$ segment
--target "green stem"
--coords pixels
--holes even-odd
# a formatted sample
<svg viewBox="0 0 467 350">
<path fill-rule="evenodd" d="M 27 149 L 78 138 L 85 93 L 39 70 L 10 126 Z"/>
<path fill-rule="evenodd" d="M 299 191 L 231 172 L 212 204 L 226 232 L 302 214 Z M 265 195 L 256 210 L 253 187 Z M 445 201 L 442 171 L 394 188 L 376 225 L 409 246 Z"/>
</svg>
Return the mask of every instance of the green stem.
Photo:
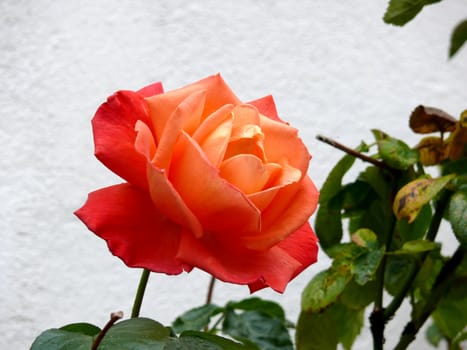
<svg viewBox="0 0 467 350">
<path fill-rule="evenodd" d="M 424 262 L 429 254 L 428 252 L 421 254 L 420 265 L 415 262 L 408 267 L 409 269 L 408 276 L 404 284 L 384 311 L 384 318 L 386 322 L 393 317 L 395 313 L 399 308 L 411 287 L 419 270 L 419 268 Z M 438 232 L 443 216 L 445 210 L 449 201 L 450 194 L 446 191 L 441 196 L 441 197 L 436 204 L 435 213 L 432 219 L 427 233 L 425 239 L 430 241 L 434 241 Z"/>
<path fill-rule="evenodd" d="M 459 246 L 454 254 L 444 265 L 436 279 L 431 292 L 426 301 L 426 302 L 418 316 L 414 317 L 405 327 L 403 331 L 400 339 L 394 350 L 404 350 L 416 337 L 417 333 L 431 314 L 436 308 L 439 301 L 445 293 L 453 278 L 456 270 L 463 260 L 465 256 L 466 251 L 465 247 Z"/>
<path fill-rule="evenodd" d="M 145 291 L 149 277 L 150 271 L 146 269 L 144 269 L 141 275 L 141 276 L 137 291 L 134 301 L 131 316 L 131 318 L 135 318 L 140 316 L 139 315 Z"/>
</svg>

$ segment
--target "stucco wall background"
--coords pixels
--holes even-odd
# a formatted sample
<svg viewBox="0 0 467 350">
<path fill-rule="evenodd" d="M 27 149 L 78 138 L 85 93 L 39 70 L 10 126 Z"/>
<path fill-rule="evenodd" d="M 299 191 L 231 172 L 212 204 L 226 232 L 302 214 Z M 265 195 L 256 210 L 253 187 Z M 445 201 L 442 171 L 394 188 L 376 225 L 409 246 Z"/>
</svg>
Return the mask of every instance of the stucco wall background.
<svg viewBox="0 0 467 350">
<path fill-rule="evenodd" d="M 0 349 L 26 349 L 42 330 L 84 320 L 102 326 L 112 311 L 123 310 L 128 317 L 140 271 L 127 268 L 107 251 L 105 243 L 91 233 L 72 214 L 85 200 L 88 192 L 121 181 L 94 158 L 90 120 L 99 104 L 117 89 L 137 89 L 154 81 L 163 81 L 166 89 L 176 88 L 219 71 L 240 98 L 247 101 L 269 94 L 274 96 L 281 116 L 297 128 L 314 157 L 309 172 L 319 187 L 341 153 L 315 140 L 315 134 L 322 133 L 353 147 L 363 138 L 371 140 L 370 128 L 379 128 L 414 143 L 416 139 L 408 130 L 407 118 L 411 110 L 420 103 L 440 107 L 457 116 L 466 106 L 467 48 L 447 62 L 448 39 L 453 26 L 467 14 L 467 3 L 461 0 L 446 1 L 427 8 L 412 22 L 402 29 L 386 25 L 381 21 L 387 1 L 335 1 L 325 0 L 303 1 L 142 1 L 103 1 L 1 0 L 0 5 L 0 160 L 0 311 Z M 209 278 L 204 272 L 195 271 L 176 277 L 152 274 L 141 314 L 168 324 L 183 311 L 203 303 Z M 320 261 L 294 280 L 282 296 L 267 290 L 258 292 L 258 296 L 277 300 L 285 307 L 289 318 L 294 321 L 299 313 L 301 291 L 311 277 L 329 264 L 329 260 L 320 254 Z M 213 302 L 220 303 L 249 296 L 247 287 L 217 283 Z M 387 328 L 387 344 L 394 344 L 407 314 Z M 371 338 L 367 331 L 356 344 L 355 349 L 369 349 Z M 447 251 L 453 248 L 453 239 L 447 228 L 443 233 Z M 426 348 L 421 335 L 412 349 Z"/>
</svg>

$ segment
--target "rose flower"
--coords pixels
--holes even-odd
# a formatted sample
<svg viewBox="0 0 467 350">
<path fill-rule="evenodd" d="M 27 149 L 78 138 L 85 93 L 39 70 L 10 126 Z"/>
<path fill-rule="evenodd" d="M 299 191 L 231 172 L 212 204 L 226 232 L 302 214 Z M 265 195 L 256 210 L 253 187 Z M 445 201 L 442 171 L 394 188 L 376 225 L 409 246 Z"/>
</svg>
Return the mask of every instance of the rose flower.
<svg viewBox="0 0 467 350">
<path fill-rule="evenodd" d="M 92 121 L 96 157 L 112 171 L 123 178 L 127 182 L 91 192 L 84 206 L 75 213 L 94 233 L 106 241 L 111 252 L 122 259 L 126 265 L 174 275 L 197 267 L 224 281 L 237 284 L 247 284 L 252 292 L 268 286 L 283 293 L 288 282 L 317 259 L 317 239 L 307 220 L 317 206 L 318 192 L 307 174 L 310 155 L 294 128 L 280 120 L 271 96 L 245 104 L 238 99 L 218 74 L 179 89 L 164 93 L 160 82 L 136 91 L 118 91 L 99 107 Z"/>
</svg>

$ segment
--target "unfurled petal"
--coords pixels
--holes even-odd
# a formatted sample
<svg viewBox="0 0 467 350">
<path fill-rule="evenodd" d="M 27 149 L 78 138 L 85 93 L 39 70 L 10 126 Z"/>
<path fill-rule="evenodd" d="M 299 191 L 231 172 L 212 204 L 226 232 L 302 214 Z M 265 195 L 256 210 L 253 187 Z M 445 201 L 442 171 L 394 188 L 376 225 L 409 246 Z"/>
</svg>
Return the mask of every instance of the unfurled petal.
<svg viewBox="0 0 467 350">
<path fill-rule="evenodd" d="M 292 279 L 304 270 L 308 266 L 317 261 L 318 245 L 316 236 L 308 222 L 305 223 L 305 224 L 277 245 L 278 248 L 282 249 L 283 253 L 293 258 L 300 263 L 298 267 L 289 279 Z M 270 286 L 264 282 L 267 282 L 261 279 L 260 279 L 249 285 L 251 293 L 263 288 Z"/>
<path fill-rule="evenodd" d="M 284 123 L 275 121 L 261 115 L 261 128 L 264 134 L 264 150 L 267 156 L 269 162 L 273 162 L 281 164 L 286 163 L 302 172 L 302 174 L 306 174 L 311 157 L 302 141 L 298 136 L 298 130 L 289 126 Z"/>
<path fill-rule="evenodd" d="M 203 115 L 204 118 L 208 116 L 224 105 L 229 104 L 239 104 L 240 102 L 223 80 L 219 75 L 214 75 L 179 89 L 173 90 L 166 93 L 146 98 L 149 108 L 151 117 L 157 140 L 159 140 L 165 125 L 172 113 L 185 98 L 194 92 L 202 90 L 207 91 Z"/>
<path fill-rule="evenodd" d="M 152 164 L 160 169 L 168 169 L 170 163 L 173 150 L 176 143 L 181 132 L 184 131 L 192 134 L 197 127 L 201 119 L 206 97 L 206 90 L 199 90 L 201 91 L 196 91 L 189 95 L 183 100 L 180 103 L 169 117 L 161 134 L 157 135 L 159 141 L 156 153 L 152 162 Z"/>
<path fill-rule="evenodd" d="M 262 98 L 252 101 L 248 103 L 256 107 L 260 113 L 274 120 L 281 122 L 284 122 L 279 118 L 274 101 L 272 96 L 269 95 Z"/>
<path fill-rule="evenodd" d="M 146 157 L 135 149 L 135 141 L 136 135 L 135 126 L 137 121 L 140 120 L 149 126 L 150 121 L 148 117 L 146 104 L 143 98 L 135 92 L 127 91 L 120 91 L 109 97 L 107 101 L 99 107 L 92 121 L 96 157 L 112 171 L 127 181 L 142 188 L 147 188 L 146 177 Z"/>
<path fill-rule="evenodd" d="M 138 94 L 143 97 L 147 97 L 156 95 L 164 93 L 163 92 L 163 87 L 161 82 L 156 82 L 158 83 L 151 84 L 137 91 Z"/>
<path fill-rule="evenodd" d="M 235 240 L 237 235 L 242 232 L 258 232 L 260 228 L 260 212 L 246 197 L 243 193 L 220 177 L 219 170 L 215 168 L 203 154 L 198 144 L 186 134 L 182 134 L 180 138 L 174 153 L 170 171 L 170 180 L 176 190 L 187 205 L 200 221 L 205 231 L 221 234 L 225 237 L 226 241 Z"/>
<path fill-rule="evenodd" d="M 194 239 L 191 235 L 183 235 L 181 242 L 178 258 L 211 274 L 223 281 L 238 284 L 255 284 L 258 280 L 262 281 L 263 285 L 268 286 L 279 292 L 283 292 L 291 279 L 301 267 L 302 263 L 294 258 L 285 250 L 278 247 L 274 247 L 265 251 L 250 251 L 246 250 L 240 251 L 231 250 L 221 242 Z"/>
<path fill-rule="evenodd" d="M 148 163 L 147 166 L 147 170 L 149 186 L 149 193 L 153 203 L 159 210 L 176 223 L 184 227 L 197 237 L 201 237 L 203 234 L 203 229 L 199 221 L 188 207 L 184 201 L 168 179 L 166 170 L 156 168 L 152 164 Z"/>
<path fill-rule="evenodd" d="M 83 207 L 74 212 L 87 226 L 94 233 L 107 241 L 108 246 L 111 252 L 122 259 L 127 266 L 146 268 L 156 272 L 162 272 L 168 274 L 178 274 L 185 270 L 191 270 L 192 266 L 176 258 L 179 249 L 182 227 L 174 223 L 154 207 L 148 194 L 136 187 L 129 184 L 121 184 L 98 190 L 89 194 L 88 200 Z"/>
<path fill-rule="evenodd" d="M 261 233 L 243 236 L 244 244 L 251 249 L 266 249 L 279 242 L 301 227 L 307 220 L 316 208 L 319 194 L 315 186 L 308 177 L 304 177 L 301 182 L 295 183 L 281 188 L 267 208 L 262 213 L 262 228 Z"/>
</svg>

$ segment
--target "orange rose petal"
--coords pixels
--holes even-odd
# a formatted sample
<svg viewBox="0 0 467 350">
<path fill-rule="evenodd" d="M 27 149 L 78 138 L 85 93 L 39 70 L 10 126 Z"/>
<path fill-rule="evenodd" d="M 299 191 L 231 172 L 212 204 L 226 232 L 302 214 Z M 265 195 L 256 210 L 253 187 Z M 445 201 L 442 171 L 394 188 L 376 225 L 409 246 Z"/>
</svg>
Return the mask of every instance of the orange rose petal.
<svg viewBox="0 0 467 350">
<path fill-rule="evenodd" d="M 278 192 L 280 188 L 280 187 L 276 186 L 262 191 L 250 194 L 247 196 L 257 208 L 261 211 L 265 210 L 269 205 L 275 197 Z"/>
<path fill-rule="evenodd" d="M 201 237 L 203 234 L 203 229 L 199 221 L 188 207 L 169 181 L 165 170 L 158 169 L 148 162 L 147 169 L 147 173 L 149 185 L 149 189 L 153 204 L 170 219 L 182 226 L 188 229 L 197 237 Z"/>
<path fill-rule="evenodd" d="M 247 103 L 256 107 L 260 113 L 274 120 L 281 122 L 283 122 L 280 118 L 277 112 L 276 108 L 275 103 L 272 96 L 270 95 L 269 95 L 262 98 L 249 102 Z"/>
<path fill-rule="evenodd" d="M 221 177 L 240 189 L 243 193 L 248 194 L 261 191 L 271 178 L 280 172 L 282 168 L 280 165 L 272 163 L 264 164 L 260 158 L 250 154 L 242 154 L 230 158 L 221 163 L 220 172 Z"/>
<path fill-rule="evenodd" d="M 227 239 L 231 238 L 234 240 L 238 232 L 258 232 L 260 228 L 260 213 L 254 205 L 248 200 L 246 196 L 219 176 L 219 172 L 204 155 L 198 144 L 190 137 L 186 133 L 182 133 L 176 146 L 170 171 L 170 181 L 188 206 L 200 221 L 205 231 L 223 235 Z"/>
<path fill-rule="evenodd" d="M 200 122 L 206 97 L 206 91 L 202 90 L 194 92 L 181 101 L 180 103 L 168 119 L 162 132 L 162 134 L 158 135 L 159 142 L 155 156 L 152 162 L 155 166 L 161 169 L 166 169 L 169 167 L 170 161 L 174 146 L 182 130 L 186 131 L 190 134 L 193 132 Z"/>
<path fill-rule="evenodd" d="M 195 266 L 209 273 L 218 279 L 226 282 L 238 284 L 255 284 L 258 280 L 262 281 L 264 286 L 268 286 L 281 293 L 285 290 L 287 284 L 301 267 L 302 263 L 298 261 L 293 257 L 284 249 L 278 247 L 274 247 L 265 251 L 232 251 L 223 244 L 226 242 L 210 242 L 198 240 L 191 236 L 186 234 L 182 236 L 179 252 L 177 257 L 190 265 Z"/>
<path fill-rule="evenodd" d="M 236 137 L 240 138 L 245 137 L 242 133 L 242 130 L 245 125 L 255 125 L 260 126 L 260 116 L 258 110 L 254 106 L 246 104 L 242 104 L 240 105 L 236 105 L 232 112 L 234 118 L 233 133 L 232 137 Z"/>
<path fill-rule="evenodd" d="M 204 118 L 208 116 L 221 107 L 226 104 L 239 104 L 240 102 L 223 80 L 220 75 L 214 75 L 179 89 L 174 90 L 155 96 L 146 99 L 148 104 L 151 117 L 157 140 L 159 140 L 167 122 L 173 111 L 185 98 L 196 91 L 203 90 L 207 92 L 203 115 Z"/>
<path fill-rule="evenodd" d="M 135 149 L 146 157 L 149 162 L 155 155 L 156 147 L 152 132 L 146 124 L 140 120 L 138 120 L 135 126 L 135 130 L 137 134 L 135 141 Z"/>
<path fill-rule="evenodd" d="M 285 254 L 289 255 L 300 263 L 297 269 L 295 270 L 290 279 L 292 279 L 313 263 L 317 261 L 318 245 L 318 239 L 307 221 L 305 224 L 284 240 L 278 243 L 277 247 L 283 250 Z M 251 293 L 268 286 L 263 280 L 260 279 L 249 285 Z"/>
<path fill-rule="evenodd" d="M 287 125 L 287 124 L 275 121 L 264 116 L 261 116 L 261 127 L 265 135 L 263 143 L 265 152 L 267 155 L 269 162 L 279 163 L 280 164 L 285 162 L 289 164 L 293 167 L 299 170 L 304 174 L 306 173 L 311 156 L 302 141 L 298 136 L 298 130 Z"/>
<path fill-rule="evenodd" d="M 155 272 L 161 272 L 169 274 L 178 274 L 182 272 L 191 270 L 192 266 L 187 264 L 176 258 L 178 252 L 182 228 L 168 219 L 154 207 L 148 194 L 129 184 L 121 184 L 98 190 L 89 194 L 88 199 L 84 206 L 74 213 L 85 223 L 88 228 L 101 238 L 105 239 L 111 252 L 123 260 L 127 266 L 145 268 Z"/>
<path fill-rule="evenodd" d="M 259 192 L 253 193 L 248 195 L 248 197 L 256 206 L 259 210 L 263 212 L 269 205 L 275 197 L 279 190 L 284 187 L 295 182 L 297 182 L 301 179 L 302 175 L 300 171 L 286 164 L 282 166 L 275 163 L 268 163 L 267 166 L 274 168 L 274 173 L 272 173 L 266 185 L 264 190 Z"/>
<path fill-rule="evenodd" d="M 147 114 L 147 107 L 145 101 L 141 96 L 134 92 L 128 91 L 120 91 L 109 97 L 107 101 L 100 106 L 92 120 L 95 148 L 95 155 L 102 163 L 115 173 L 123 178 L 130 183 L 134 184 L 142 188 L 147 188 L 146 177 L 146 160 L 144 156 L 135 149 L 135 145 L 136 131 L 134 130 L 136 122 L 140 120 L 149 125 L 149 118 Z"/>
<path fill-rule="evenodd" d="M 233 117 L 231 113 L 234 105 L 225 105 L 205 119 L 192 136 L 195 141 L 200 145 L 207 157 L 215 167 L 219 166 L 224 156 L 230 138 L 233 122 Z"/>
<path fill-rule="evenodd" d="M 315 209 L 318 201 L 319 193 L 312 181 L 306 176 L 298 183 L 291 184 L 280 189 L 269 206 L 262 213 L 262 232 L 257 234 L 241 236 L 244 243 L 248 248 L 259 250 L 266 249 L 279 242 L 295 231 L 306 222 Z"/>
</svg>

